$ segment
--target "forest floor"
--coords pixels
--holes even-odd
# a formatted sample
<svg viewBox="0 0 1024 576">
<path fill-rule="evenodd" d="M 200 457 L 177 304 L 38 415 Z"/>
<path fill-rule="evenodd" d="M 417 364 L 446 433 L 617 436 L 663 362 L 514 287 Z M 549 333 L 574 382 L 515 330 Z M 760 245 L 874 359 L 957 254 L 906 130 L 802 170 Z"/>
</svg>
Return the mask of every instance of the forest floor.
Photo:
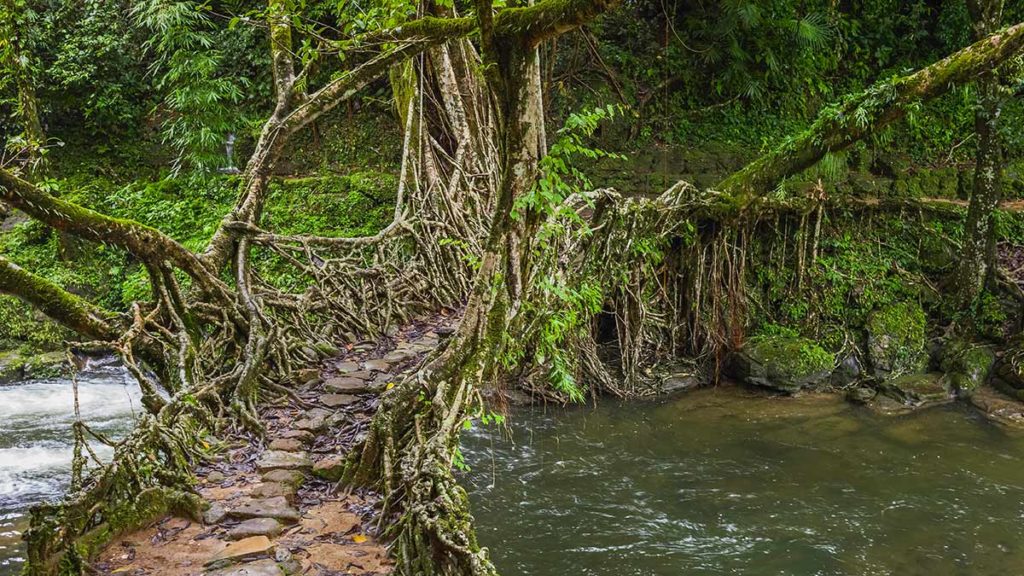
<svg viewBox="0 0 1024 576">
<path fill-rule="evenodd" d="M 300 372 L 294 397 L 265 404 L 260 413 L 268 430 L 265 440 L 245 434 L 234 437 L 217 457 L 197 470 L 199 492 L 210 504 L 201 523 L 172 515 L 113 541 L 94 566 L 97 574 L 135 576 L 279 576 L 297 574 L 313 576 L 381 575 L 393 572 L 386 546 L 375 536 L 380 532 L 373 522 L 377 495 L 366 491 L 347 494 L 337 484 L 346 455 L 361 437 L 378 405 L 380 393 L 414 369 L 451 329 L 454 316 L 439 315 L 417 321 L 376 342 L 367 341 L 350 345 L 338 357 L 325 361 L 320 367 Z"/>
</svg>

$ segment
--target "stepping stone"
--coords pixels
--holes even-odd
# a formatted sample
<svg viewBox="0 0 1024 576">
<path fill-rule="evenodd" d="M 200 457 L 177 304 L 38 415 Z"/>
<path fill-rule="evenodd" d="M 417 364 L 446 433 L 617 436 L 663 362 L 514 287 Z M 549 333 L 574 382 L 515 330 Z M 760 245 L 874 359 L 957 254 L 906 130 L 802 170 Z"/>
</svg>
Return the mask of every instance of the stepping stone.
<svg viewBox="0 0 1024 576">
<path fill-rule="evenodd" d="M 361 370 L 356 372 L 353 372 L 343 375 L 348 378 L 352 378 L 360 380 L 368 380 L 372 379 L 373 375 L 370 371 L 365 370 Z"/>
<path fill-rule="evenodd" d="M 353 372 L 359 371 L 359 365 L 354 362 L 342 362 L 335 365 L 335 367 L 339 374 L 347 374 Z"/>
<path fill-rule="evenodd" d="M 326 390 L 336 393 L 347 393 L 352 394 L 357 393 L 366 392 L 368 388 L 368 383 L 364 380 L 347 377 L 342 378 L 333 378 L 325 382 L 324 386 Z"/>
<path fill-rule="evenodd" d="M 371 371 L 385 372 L 390 370 L 391 365 L 388 361 L 381 359 L 373 359 L 365 362 L 364 365 L 365 369 Z"/>
<path fill-rule="evenodd" d="M 324 427 L 326 420 L 333 412 L 324 409 L 314 408 L 306 412 L 306 417 L 293 423 L 292 427 L 312 432 L 316 432 L 320 430 Z"/>
<path fill-rule="evenodd" d="M 289 524 L 298 522 L 301 518 L 301 514 L 289 504 L 286 498 L 281 496 L 249 501 L 228 513 L 230 517 L 239 519 L 260 518 L 273 518 Z"/>
<path fill-rule="evenodd" d="M 318 477 L 331 481 L 336 481 L 340 480 L 343 474 L 346 460 L 343 456 L 329 456 L 315 463 L 313 469 L 313 474 Z"/>
<path fill-rule="evenodd" d="M 312 462 L 305 453 L 288 452 L 276 450 L 271 450 L 264 453 L 257 462 L 257 469 L 262 472 L 276 469 L 297 470 L 308 469 L 312 466 Z"/>
<path fill-rule="evenodd" d="M 270 450 L 290 452 L 299 452 L 304 451 L 305 443 L 295 438 L 277 438 L 270 443 L 268 447 Z"/>
<path fill-rule="evenodd" d="M 323 404 L 329 407 L 335 408 L 350 405 L 359 401 L 359 398 L 355 396 L 346 394 L 324 394 L 318 400 Z"/>
<path fill-rule="evenodd" d="M 241 523 L 228 531 L 226 537 L 230 540 L 240 540 L 255 536 L 261 536 L 274 537 L 280 534 L 283 528 L 282 524 L 278 521 L 272 518 L 252 518 Z"/>
<path fill-rule="evenodd" d="M 272 554 L 274 546 L 266 536 L 253 536 L 230 544 L 223 550 L 217 553 L 206 563 L 206 567 L 221 567 L 253 559 L 262 558 Z"/>
<path fill-rule="evenodd" d="M 208 573 L 206 576 L 284 576 L 285 574 L 274 560 L 270 559 L 266 559 Z"/>
<path fill-rule="evenodd" d="M 213 503 L 203 514 L 203 522 L 207 525 L 214 525 L 218 524 L 227 516 L 227 512 L 221 504 L 217 503 Z"/>
<path fill-rule="evenodd" d="M 264 482 L 274 483 L 278 483 L 297 487 L 305 480 L 305 476 L 301 471 L 291 470 L 277 469 L 265 473 L 261 476 Z"/>
<path fill-rule="evenodd" d="M 393 363 L 399 363 L 416 358 L 417 354 L 411 351 L 399 349 L 388 353 L 383 358 L 383 360 Z"/>
<path fill-rule="evenodd" d="M 297 429 L 290 429 L 280 434 L 280 438 L 291 439 L 295 439 L 305 443 L 311 442 L 315 438 L 313 434 L 305 430 Z"/>
<path fill-rule="evenodd" d="M 296 493 L 296 485 L 276 482 L 264 482 L 253 489 L 250 495 L 256 498 L 269 498 L 281 496 L 291 501 L 294 497 Z"/>
</svg>

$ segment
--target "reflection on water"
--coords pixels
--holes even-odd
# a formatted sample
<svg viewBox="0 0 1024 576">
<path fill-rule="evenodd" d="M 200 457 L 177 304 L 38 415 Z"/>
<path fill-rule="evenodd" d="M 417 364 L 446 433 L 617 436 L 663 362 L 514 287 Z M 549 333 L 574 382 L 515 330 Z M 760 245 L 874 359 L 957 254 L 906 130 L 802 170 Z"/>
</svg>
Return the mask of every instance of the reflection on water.
<svg viewBox="0 0 1024 576">
<path fill-rule="evenodd" d="M 817 575 L 824 576 L 925 575 L 932 576 L 1018 574 L 1024 569 L 1024 438 L 989 424 L 964 407 L 939 408 L 899 418 L 884 418 L 832 398 L 776 399 L 749 396 L 730 387 L 649 403 L 618 404 L 606 401 L 596 409 L 531 411 L 510 417 L 514 445 L 493 429 L 467 432 L 462 447 L 472 471 L 466 477 L 480 537 L 502 574 L 539 576 L 590 575 Z"/>
<path fill-rule="evenodd" d="M 74 419 L 72 385 L 68 380 L 43 380 L 0 387 L 0 576 L 15 575 L 22 560 L 20 533 L 25 527 L 27 509 L 32 504 L 61 496 L 69 478 L 72 447 L 70 427 Z M 98 431 L 117 436 L 130 428 L 135 412 L 141 410 L 139 389 L 119 367 L 86 372 L 79 379 L 79 401 L 82 418 Z M 101 458 L 109 456 L 110 450 L 94 443 L 94 447 Z"/>
</svg>

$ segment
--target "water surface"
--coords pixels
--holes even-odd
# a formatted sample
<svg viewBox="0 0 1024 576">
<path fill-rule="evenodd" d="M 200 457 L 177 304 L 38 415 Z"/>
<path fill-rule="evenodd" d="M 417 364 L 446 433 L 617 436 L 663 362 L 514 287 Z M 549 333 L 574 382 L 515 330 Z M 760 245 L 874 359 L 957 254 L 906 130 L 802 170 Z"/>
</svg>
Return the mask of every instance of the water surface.
<svg viewBox="0 0 1024 576">
<path fill-rule="evenodd" d="M 32 504 L 61 497 L 69 479 L 72 453 L 71 426 L 74 420 L 72 384 L 68 379 L 52 379 L 0 386 L 0 576 L 17 574 L 23 561 L 23 545 L 19 534 L 25 527 L 27 510 Z M 137 384 L 120 368 L 108 367 L 83 373 L 79 379 L 79 401 L 82 418 L 95 429 L 116 437 L 130 429 L 134 415 L 142 410 Z M 94 443 L 93 447 L 101 457 L 108 457 L 111 450 Z"/>
<path fill-rule="evenodd" d="M 663 401 L 626 404 L 604 401 L 598 408 L 533 410 L 511 415 L 512 442 L 496 431 L 476 428 L 465 436 L 463 450 L 472 469 L 466 478 L 482 545 L 489 547 L 501 574 L 539 576 L 816 575 L 841 576 L 884 575 L 970 576 L 1024 574 L 1024 438 L 988 423 L 966 407 L 952 406 L 896 418 L 882 417 L 830 397 L 796 399 L 755 397 L 730 388 L 702 391 Z"/>
</svg>

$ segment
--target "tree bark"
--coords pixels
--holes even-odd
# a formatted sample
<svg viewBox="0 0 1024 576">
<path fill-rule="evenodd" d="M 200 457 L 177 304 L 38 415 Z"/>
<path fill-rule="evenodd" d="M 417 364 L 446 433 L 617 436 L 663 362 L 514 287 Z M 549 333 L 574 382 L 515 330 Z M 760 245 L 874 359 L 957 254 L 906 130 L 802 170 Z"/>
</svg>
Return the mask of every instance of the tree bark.
<svg viewBox="0 0 1024 576">
<path fill-rule="evenodd" d="M 998 75 L 994 70 L 980 76 L 976 84 L 978 93 L 975 121 L 977 140 L 976 162 L 973 186 L 965 227 L 962 251 L 954 277 L 954 286 L 958 308 L 962 310 L 972 308 L 983 290 L 985 281 L 994 259 L 994 228 L 993 216 L 1002 196 L 1002 147 L 999 131 L 999 118 L 1002 112 L 1003 100 Z M 973 22 L 975 38 L 983 38 L 998 28 L 1002 16 L 1003 0 L 967 0 Z"/>
</svg>

